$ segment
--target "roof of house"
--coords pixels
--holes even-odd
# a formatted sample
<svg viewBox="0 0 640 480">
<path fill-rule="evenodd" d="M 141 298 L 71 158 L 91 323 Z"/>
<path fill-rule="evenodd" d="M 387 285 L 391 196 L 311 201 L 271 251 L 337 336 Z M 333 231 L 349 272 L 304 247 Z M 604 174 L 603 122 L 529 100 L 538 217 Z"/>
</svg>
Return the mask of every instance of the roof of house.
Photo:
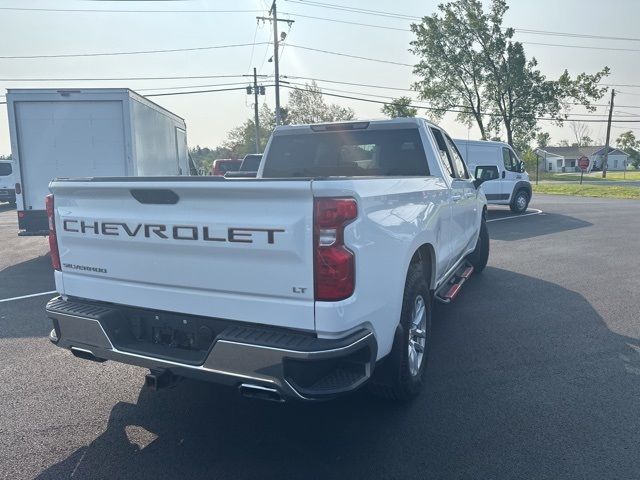
<svg viewBox="0 0 640 480">
<path fill-rule="evenodd" d="M 587 146 L 579 147 L 575 146 L 563 147 L 554 147 L 550 146 L 537 149 L 540 151 L 550 154 L 567 158 L 578 158 L 582 156 L 591 156 L 604 150 L 605 146 L 601 145 L 597 146 Z M 608 152 L 618 151 L 622 154 L 626 154 L 620 150 L 610 146 Z"/>
</svg>

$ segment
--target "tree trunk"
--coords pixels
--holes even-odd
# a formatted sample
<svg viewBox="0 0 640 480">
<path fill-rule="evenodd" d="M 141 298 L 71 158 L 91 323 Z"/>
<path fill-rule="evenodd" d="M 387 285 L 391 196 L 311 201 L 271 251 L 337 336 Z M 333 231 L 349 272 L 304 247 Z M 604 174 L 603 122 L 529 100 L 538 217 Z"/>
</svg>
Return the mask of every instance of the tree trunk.
<svg viewBox="0 0 640 480">
<path fill-rule="evenodd" d="M 507 142 L 511 147 L 515 149 L 513 139 L 513 134 L 511 126 L 511 121 L 507 116 L 503 117 L 505 128 L 507 135 Z"/>
</svg>

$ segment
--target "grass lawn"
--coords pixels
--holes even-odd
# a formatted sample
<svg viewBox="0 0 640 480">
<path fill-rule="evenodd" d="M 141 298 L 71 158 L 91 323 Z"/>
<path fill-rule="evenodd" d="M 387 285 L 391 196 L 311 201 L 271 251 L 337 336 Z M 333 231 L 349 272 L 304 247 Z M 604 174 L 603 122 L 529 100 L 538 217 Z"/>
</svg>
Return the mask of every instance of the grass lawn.
<svg viewBox="0 0 640 480">
<path fill-rule="evenodd" d="M 599 186 L 601 185 L 559 184 L 541 184 L 539 185 L 532 185 L 533 191 L 537 193 L 560 195 L 582 196 L 608 198 L 636 199 L 640 199 L 640 187 L 615 186 L 607 185 Z"/>
<path fill-rule="evenodd" d="M 640 171 L 636 170 L 632 170 L 634 171 L 629 171 L 625 172 L 617 171 L 613 172 L 609 171 L 608 170 L 606 180 L 640 180 Z M 602 179 L 602 173 L 598 172 L 597 174 L 599 178 Z M 590 174 L 589 177 L 591 180 L 592 175 L 597 175 L 595 174 Z"/>
<path fill-rule="evenodd" d="M 584 180 L 595 181 L 607 180 L 618 181 L 640 181 L 640 171 L 635 170 L 625 172 L 617 171 L 614 172 L 608 171 L 606 179 L 602 179 L 602 172 L 595 172 L 584 175 Z M 562 181 L 580 181 L 580 173 L 556 173 L 540 172 L 539 177 L 540 180 Z M 535 171 L 530 176 L 531 181 L 535 181 Z"/>
</svg>

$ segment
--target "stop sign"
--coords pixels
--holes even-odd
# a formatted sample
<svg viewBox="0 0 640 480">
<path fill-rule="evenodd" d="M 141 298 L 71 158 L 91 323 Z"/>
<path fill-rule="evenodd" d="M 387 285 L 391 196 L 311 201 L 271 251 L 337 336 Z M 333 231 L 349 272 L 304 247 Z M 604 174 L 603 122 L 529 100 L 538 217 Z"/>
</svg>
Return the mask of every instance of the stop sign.
<svg viewBox="0 0 640 480">
<path fill-rule="evenodd" d="M 578 159 L 578 165 L 581 170 L 585 171 L 588 169 L 590 162 L 588 158 L 589 157 L 583 156 Z"/>
</svg>

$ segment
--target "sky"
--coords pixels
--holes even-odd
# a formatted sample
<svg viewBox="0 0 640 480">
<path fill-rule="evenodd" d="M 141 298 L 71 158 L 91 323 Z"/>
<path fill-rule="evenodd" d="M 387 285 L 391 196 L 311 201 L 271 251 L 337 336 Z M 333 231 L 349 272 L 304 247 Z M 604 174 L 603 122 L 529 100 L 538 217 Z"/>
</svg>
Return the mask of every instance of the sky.
<svg viewBox="0 0 640 480">
<path fill-rule="evenodd" d="M 261 75 L 273 75 L 272 50 L 272 26 L 256 20 L 256 16 L 265 15 L 272 0 L 179 0 L 175 1 L 31 0 L 0 0 L 0 16 L 3 26 L 3 40 L 0 47 L 0 91 L 9 88 L 128 87 L 142 94 L 241 87 L 250 82 L 247 76 L 255 66 Z M 281 22 L 280 28 L 288 34 L 281 52 L 280 75 L 315 78 L 324 92 L 382 100 L 415 93 L 361 85 L 383 86 L 406 89 L 416 80 L 410 67 L 333 55 L 299 48 L 307 47 L 413 65 L 417 60 L 408 50 L 413 34 L 405 30 L 413 20 L 330 9 L 328 4 L 420 17 L 434 13 L 440 0 L 407 0 L 392 2 L 381 0 L 316 0 L 326 6 L 314 5 L 311 0 L 278 0 L 279 17 L 296 20 L 290 27 Z M 541 71 L 549 78 L 557 78 L 566 68 L 572 74 L 598 71 L 606 65 L 612 69 L 606 83 L 636 86 L 617 86 L 615 116 L 640 120 L 640 96 L 640 0 L 511 0 L 504 24 L 517 29 L 621 37 L 627 40 L 609 40 L 517 32 L 516 39 L 524 42 L 527 55 L 536 57 Z M 253 115 L 252 98 L 243 90 L 223 92 L 155 97 L 151 100 L 186 119 L 189 145 L 214 147 L 223 142 L 228 131 Z M 83 57 L 18 59 L 1 57 L 138 51 L 231 45 L 246 44 L 238 47 L 167 53 Z M 326 97 L 327 101 L 351 107 L 358 118 L 381 118 L 380 104 Z M 27 81 L 23 79 L 46 79 L 215 76 L 237 75 L 233 78 L 91 81 Z M 478 138 L 478 131 L 456 122 L 455 115 L 447 115 L 439 122 L 453 137 Z M 0 115 L 0 155 L 11 152 L 6 111 Z M 572 138 L 573 131 L 544 122 L 541 127 L 551 134 L 552 143 Z M 613 123 L 612 138 L 631 128 L 640 136 L 640 123 Z M 588 134 L 598 142 L 604 142 L 605 123 L 591 123 Z M 95 12 L 24 10 L 12 9 L 133 10 L 137 12 Z M 274 107 L 274 89 L 269 86 L 260 101 Z M 392 27 L 385 29 L 333 22 L 312 17 Z M 602 99 L 596 113 L 604 116 L 608 99 Z M 539 43 L 601 48 L 578 48 L 543 45 Z M 205 12 L 201 10 L 250 10 L 241 12 Z M 282 104 L 286 103 L 288 89 L 282 88 Z M 299 79 L 282 78 L 286 81 L 305 82 Z M 264 79 L 264 85 L 271 85 L 273 79 Z M 572 113 L 586 112 L 578 107 Z M 352 85 L 325 82 L 357 83 Z"/>
</svg>

